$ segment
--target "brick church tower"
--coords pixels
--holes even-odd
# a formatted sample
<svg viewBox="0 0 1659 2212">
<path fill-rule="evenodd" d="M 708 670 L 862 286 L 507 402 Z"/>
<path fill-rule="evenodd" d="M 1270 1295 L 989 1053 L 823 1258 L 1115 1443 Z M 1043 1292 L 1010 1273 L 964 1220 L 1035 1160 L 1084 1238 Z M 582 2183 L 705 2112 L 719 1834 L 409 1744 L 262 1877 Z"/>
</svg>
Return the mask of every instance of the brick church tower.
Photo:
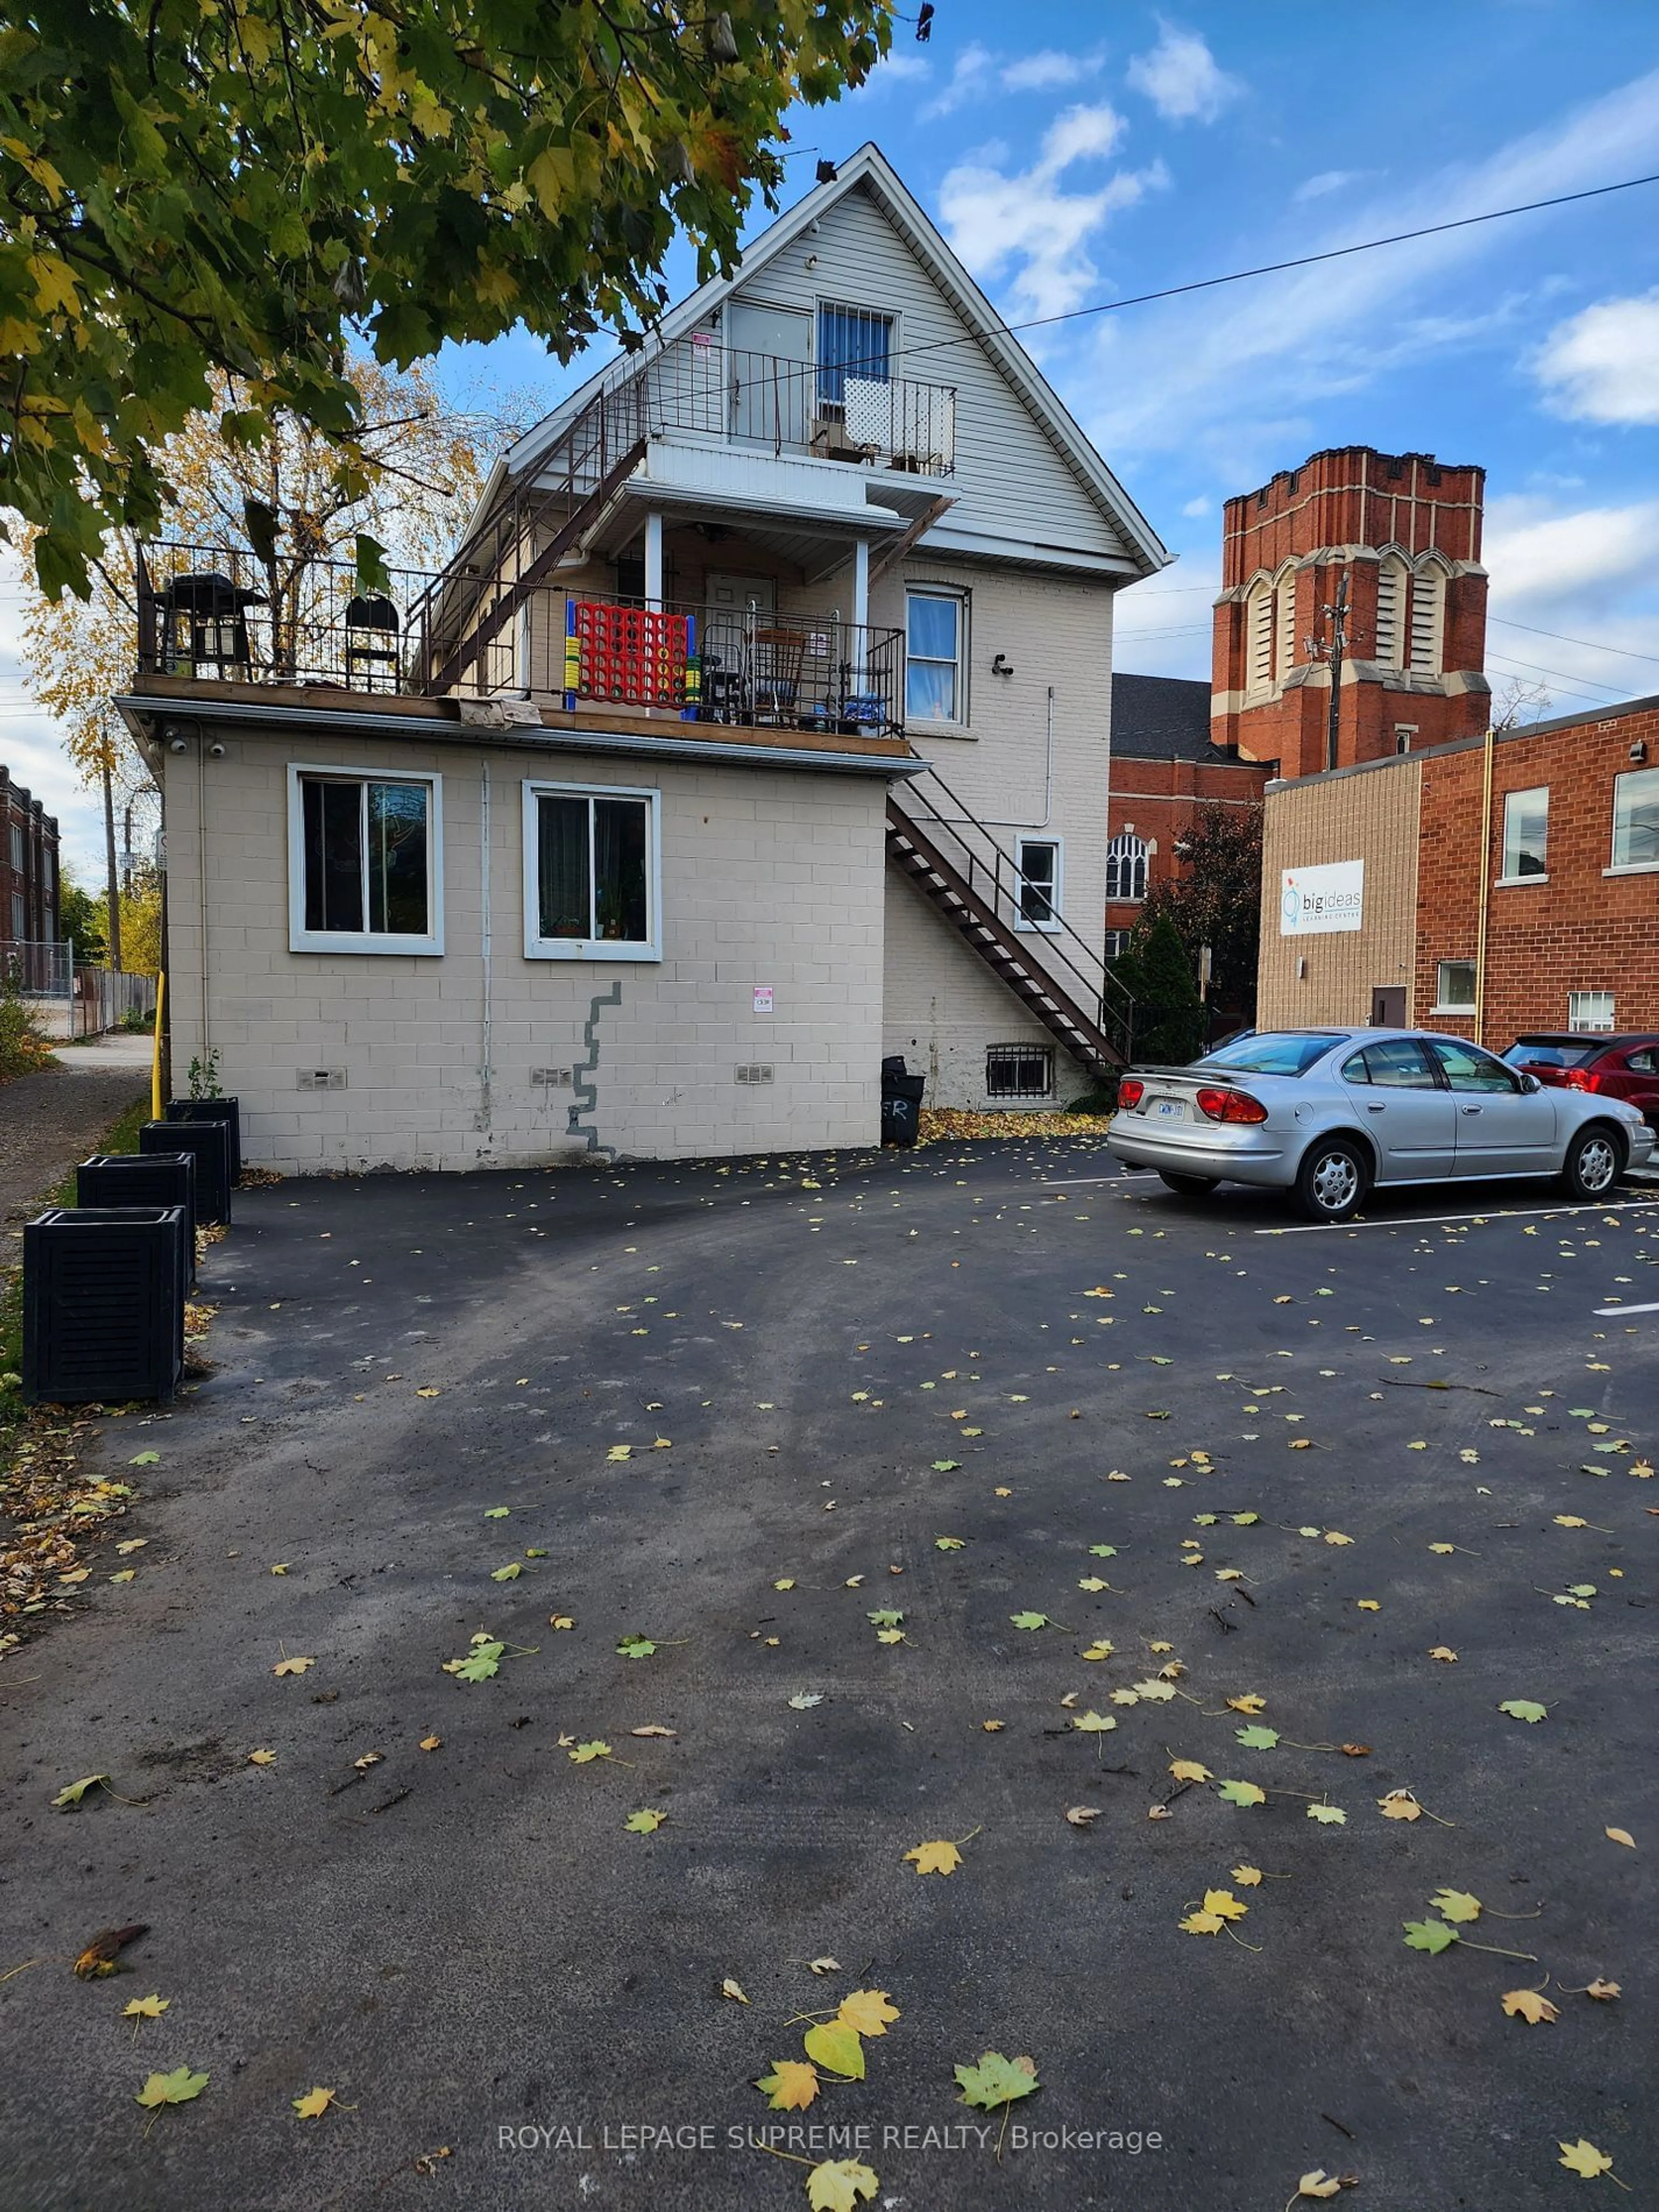
<svg viewBox="0 0 1659 2212">
<path fill-rule="evenodd" d="M 1480 563 L 1484 470 L 1442 465 L 1428 454 L 1386 455 L 1361 446 L 1325 451 L 1225 505 L 1222 591 L 1215 605 L 1211 738 L 1244 760 L 1278 761 L 1281 777 L 1297 777 L 1482 732 L 1489 718 L 1489 684 L 1483 672 L 1487 580 Z M 1331 738 L 1334 610 L 1346 586 L 1336 731 Z"/>
</svg>

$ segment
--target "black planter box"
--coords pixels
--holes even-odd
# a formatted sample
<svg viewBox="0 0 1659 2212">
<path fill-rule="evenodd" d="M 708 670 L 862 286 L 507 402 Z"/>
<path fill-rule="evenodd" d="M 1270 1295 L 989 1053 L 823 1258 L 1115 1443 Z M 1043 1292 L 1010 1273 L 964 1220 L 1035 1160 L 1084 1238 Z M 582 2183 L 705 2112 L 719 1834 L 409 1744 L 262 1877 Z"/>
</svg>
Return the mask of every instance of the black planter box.
<svg viewBox="0 0 1659 2212">
<path fill-rule="evenodd" d="M 230 1124 L 217 1119 L 206 1121 L 151 1121 L 142 1125 L 137 1134 L 140 1156 L 193 1154 L 196 1163 L 195 1193 L 196 1220 L 200 1224 L 229 1224 L 231 1220 Z"/>
<path fill-rule="evenodd" d="M 187 1152 L 93 1156 L 77 1166 L 76 1207 L 180 1206 L 185 1217 L 186 1289 L 194 1287 L 196 1278 L 195 1154 Z"/>
<path fill-rule="evenodd" d="M 173 1400 L 183 1370 L 185 1213 L 175 1207 L 51 1208 L 25 1225 L 23 1235 L 23 1396 L 27 1403 Z"/>
<path fill-rule="evenodd" d="M 239 1099 L 233 1097 L 222 1097 L 209 1099 L 174 1099 L 166 1102 L 165 1115 L 167 1121 L 199 1123 L 222 1122 L 229 1132 L 230 1159 L 230 1177 L 233 1187 L 240 1181 L 242 1167 L 240 1144 Z"/>
</svg>

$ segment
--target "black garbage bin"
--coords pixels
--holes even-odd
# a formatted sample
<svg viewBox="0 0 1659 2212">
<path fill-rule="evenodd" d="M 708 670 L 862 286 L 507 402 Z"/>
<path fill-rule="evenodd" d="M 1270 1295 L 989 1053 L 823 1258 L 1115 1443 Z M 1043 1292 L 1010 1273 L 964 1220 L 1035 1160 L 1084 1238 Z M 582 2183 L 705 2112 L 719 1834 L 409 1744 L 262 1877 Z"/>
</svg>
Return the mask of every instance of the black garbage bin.
<svg viewBox="0 0 1659 2212">
<path fill-rule="evenodd" d="M 883 1143 L 908 1147 L 915 1145 L 919 1133 L 921 1107 L 926 1087 L 926 1077 L 908 1074 L 902 1054 L 884 1057 L 882 1063 L 881 1133 Z"/>
<path fill-rule="evenodd" d="M 81 1163 L 77 1170 L 76 1207 L 179 1206 L 185 1214 L 185 1288 L 194 1287 L 196 1280 L 195 1219 L 195 1155 L 185 1153 L 95 1155 Z"/>
</svg>

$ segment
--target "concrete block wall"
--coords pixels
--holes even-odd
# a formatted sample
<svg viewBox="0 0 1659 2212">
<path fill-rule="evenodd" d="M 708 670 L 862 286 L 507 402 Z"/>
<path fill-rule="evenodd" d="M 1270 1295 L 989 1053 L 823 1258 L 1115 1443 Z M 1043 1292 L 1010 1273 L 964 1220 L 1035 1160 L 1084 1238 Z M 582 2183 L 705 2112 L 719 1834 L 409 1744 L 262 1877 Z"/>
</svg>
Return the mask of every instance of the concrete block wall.
<svg viewBox="0 0 1659 2212">
<path fill-rule="evenodd" d="M 166 757 L 174 1070 L 212 1046 L 224 1089 L 242 1098 L 248 1159 L 287 1171 L 532 1164 L 586 1153 L 676 1158 L 872 1143 L 878 1134 L 884 878 L 884 778 L 672 762 L 636 762 L 538 748 L 418 743 L 315 732 L 296 740 L 223 727 L 223 757 Z M 434 957 L 289 951 L 286 768 L 290 759 L 349 770 L 410 769 L 442 777 L 444 953 Z M 526 959 L 524 951 L 522 784 L 525 778 L 660 791 L 663 957 L 659 962 Z M 532 1086 L 532 1067 L 574 1067 L 581 1081 L 590 1057 L 596 1104 L 568 1128 L 577 1089 Z M 301 1091 L 301 1070 L 343 1068 L 345 1091 Z M 769 1085 L 738 1085 L 734 1071 L 755 1063 L 775 1069 Z M 756 987 L 773 988 L 773 1014 L 754 1012 Z"/>
</svg>

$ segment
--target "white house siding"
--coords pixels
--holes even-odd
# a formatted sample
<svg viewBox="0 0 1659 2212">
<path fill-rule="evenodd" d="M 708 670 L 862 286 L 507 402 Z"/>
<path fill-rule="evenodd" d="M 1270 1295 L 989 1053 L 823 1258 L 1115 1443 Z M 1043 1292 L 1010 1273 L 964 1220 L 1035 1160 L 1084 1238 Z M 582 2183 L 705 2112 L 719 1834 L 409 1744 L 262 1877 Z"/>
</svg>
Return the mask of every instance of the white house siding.
<svg viewBox="0 0 1659 2212">
<path fill-rule="evenodd" d="M 939 485 L 958 497 L 944 527 L 1127 560 L 1126 541 L 902 238 L 865 191 L 850 191 L 825 212 L 814 235 L 809 231 L 779 250 L 753 276 L 740 281 L 731 298 L 816 311 L 818 303 L 842 305 L 894 317 L 892 375 L 957 387 L 957 471 Z"/>
<path fill-rule="evenodd" d="M 242 1103 L 246 1158 L 285 1171 L 533 1165 L 583 1155 L 691 1157 L 872 1143 L 878 1137 L 884 915 L 883 778 L 353 737 L 252 735 L 225 726 L 223 758 L 201 761 L 205 831 L 198 824 L 197 758 L 167 756 L 173 1059 L 177 1073 L 211 1046 L 224 1089 Z M 434 772 L 442 777 L 446 952 L 434 957 L 289 951 L 286 766 L 291 759 L 349 769 Z M 663 951 L 660 963 L 528 960 L 524 957 L 521 786 L 526 776 L 661 791 Z M 532 1067 L 581 1067 L 591 1057 L 596 1103 L 576 1137 L 567 1127 L 575 1089 L 532 1087 Z M 491 951 L 488 993 L 482 948 L 482 818 L 484 770 L 489 770 Z M 206 851 L 210 981 L 204 1003 L 199 849 Z M 344 1091 L 301 1091 L 301 1070 L 343 1069 Z M 739 1085 L 736 1067 L 772 1066 L 771 1085 Z M 754 987 L 772 987 L 775 1012 L 753 1012 Z"/>
</svg>

